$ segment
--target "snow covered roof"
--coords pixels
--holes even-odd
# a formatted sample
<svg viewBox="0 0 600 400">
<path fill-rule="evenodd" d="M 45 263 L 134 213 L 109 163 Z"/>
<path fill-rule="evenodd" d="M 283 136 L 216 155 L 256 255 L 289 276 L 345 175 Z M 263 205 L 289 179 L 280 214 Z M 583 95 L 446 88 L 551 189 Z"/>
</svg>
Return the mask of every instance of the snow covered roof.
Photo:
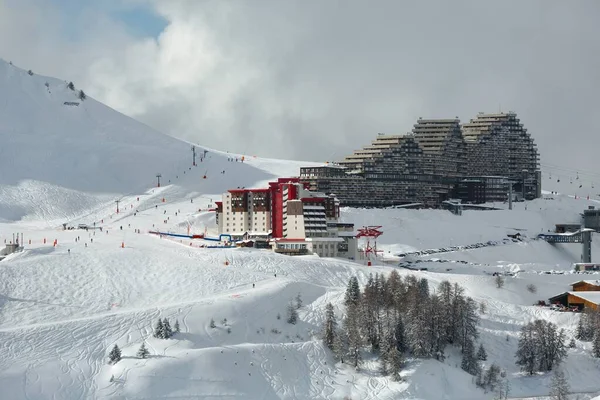
<svg viewBox="0 0 600 400">
<path fill-rule="evenodd" d="M 574 282 L 568 285 L 572 286 L 581 283 L 586 283 L 592 285 L 599 286 L 600 288 L 600 280 L 582 280 Z"/>
<path fill-rule="evenodd" d="M 595 304 L 600 304 L 600 291 L 579 291 L 577 292 L 568 292 L 569 294 L 580 298 Z"/>
<path fill-rule="evenodd" d="M 305 239 L 308 242 L 342 242 L 343 240 L 342 238 L 338 237 L 309 237 Z"/>
</svg>

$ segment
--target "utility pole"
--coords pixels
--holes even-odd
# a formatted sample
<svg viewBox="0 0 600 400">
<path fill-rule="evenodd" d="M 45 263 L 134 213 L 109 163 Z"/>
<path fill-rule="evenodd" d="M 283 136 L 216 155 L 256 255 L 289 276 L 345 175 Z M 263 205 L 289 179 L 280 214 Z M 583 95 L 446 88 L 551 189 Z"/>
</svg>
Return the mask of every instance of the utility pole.
<svg viewBox="0 0 600 400">
<path fill-rule="evenodd" d="M 196 150 L 194 145 L 193 144 L 191 148 L 193 155 L 193 166 L 196 166 Z"/>
<path fill-rule="evenodd" d="M 159 173 L 156 175 L 157 179 L 157 187 L 160 187 L 160 178 L 163 176 Z"/>
<path fill-rule="evenodd" d="M 117 200 L 115 201 L 116 205 L 116 212 L 118 215 L 119 211 L 119 204 L 121 200 Z"/>
</svg>

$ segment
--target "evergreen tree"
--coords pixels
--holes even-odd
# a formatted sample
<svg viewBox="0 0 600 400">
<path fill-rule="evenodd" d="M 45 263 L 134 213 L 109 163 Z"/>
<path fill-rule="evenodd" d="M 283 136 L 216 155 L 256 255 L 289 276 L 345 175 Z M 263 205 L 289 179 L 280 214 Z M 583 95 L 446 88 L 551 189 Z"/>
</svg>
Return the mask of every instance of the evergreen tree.
<svg viewBox="0 0 600 400">
<path fill-rule="evenodd" d="M 550 398 L 553 400 L 568 400 L 570 388 L 568 382 L 561 369 L 556 369 L 553 375 L 550 387 Z"/>
<path fill-rule="evenodd" d="M 335 335 L 334 352 L 338 359 L 344 364 L 344 359 L 347 359 L 349 350 L 348 339 L 345 329 L 338 329 Z"/>
<path fill-rule="evenodd" d="M 531 323 L 522 328 L 519 336 L 518 349 L 516 355 L 517 359 L 516 364 L 520 366 L 522 371 L 526 372 L 531 375 L 535 372 L 536 366 L 536 340 Z"/>
<path fill-rule="evenodd" d="M 180 326 L 178 320 L 176 319 L 174 326 L 174 331 L 175 333 L 179 333 L 180 331 Z"/>
<path fill-rule="evenodd" d="M 326 306 L 325 319 L 323 329 L 323 342 L 326 347 L 333 351 L 334 351 L 335 347 L 337 330 L 337 323 L 336 319 L 333 305 L 329 302 Z"/>
<path fill-rule="evenodd" d="M 465 345 L 463 352 L 461 364 L 461 369 L 470 374 L 476 376 L 479 369 L 479 365 L 475 353 L 473 341 L 469 340 Z"/>
<path fill-rule="evenodd" d="M 493 364 L 487 369 L 483 375 L 483 386 L 487 389 L 491 391 L 495 390 L 499 382 L 500 369 L 495 363 L 491 363 Z"/>
<path fill-rule="evenodd" d="M 213 318 L 212 317 L 209 324 L 210 328 L 214 328 L 212 329 L 216 328 L 216 326 L 215 322 Z"/>
<path fill-rule="evenodd" d="M 389 365 L 388 371 L 394 381 L 398 381 L 401 379 L 400 374 L 403 363 L 404 362 L 403 357 L 396 347 L 392 346 L 389 350 L 387 357 L 387 361 Z"/>
<path fill-rule="evenodd" d="M 295 305 L 294 303 L 290 301 L 287 308 L 287 322 L 291 324 L 296 324 L 298 319 L 298 315 L 297 310 Z"/>
<path fill-rule="evenodd" d="M 33 74 L 32 70 L 28 70 L 28 73 L 31 77 Z"/>
<path fill-rule="evenodd" d="M 69 82 L 67 86 L 67 88 L 71 90 L 75 90 L 75 86 L 74 86 L 73 82 Z"/>
<path fill-rule="evenodd" d="M 551 371 L 555 364 L 560 363 L 567 353 L 565 343 L 565 334 L 563 330 L 558 330 L 555 324 L 542 320 L 535 320 L 522 328 L 520 333 L 518 349 L 516 354 L 517 360 L 517 365 L 520 365 L 522 370 L 532 375 L 536 371 Z"/>
<path fill-rule="evenodd" d="M 363 342 L 360 330 L 360 319 L 358 305 L 352 305 L 347 307 L 347 315 L 344 321 L 344 327 L 347 336 L 348 350 L 348 357 L 351 363 L 355 368 L 359 367 L 362 361 L 362 357 L 360 352 Z"/>
<path fill-rule="evenodd" d="M 439 296 L 433 295 L 430 299 L 428 306 L 428 317 L 429 327 L 428 337 L 430 340 L 430 348 L 429 353 L 437 360 L 442 362 L 445 358 L 444 350 L 446 343 L 446 330 L 445 321 Z"/>
<path fill-rule="evenodd" d="M 378 351 L 380 346 L 380 338 L 378 330 L 378 321 L 379 317 L 378 312 L 378 307 L 377 290 L 376 281 L 371 273 L 365 286 L 362 297 L 360 299 L 362 323 L 360 325 L 367 343 L 371 345 L 371 351 L 374 352 Z"/>
<path fill-rule="evenodd" d="M 594 334 L 593 344 L 592 342 L 593 346 L 592 353 L 594 357 L 600 358 L 600 332 L 596 332 L 595 336 Z"/>
<path fill-rule="evenodd" d="M 463 352 L 467 342 L 473 342 L 478 338 L 479 334 L 477 328 L 477 326 L 479 319 L 477 312 L 477 303 L 472 298 L 468 297 L 462 301 L 459 307 L 459 311 L 457 325 L 458 332 L 457 335 L 458 342 L 461 346 Z"/>
<path fill-rule="evenodd" d="M 580 315 L 580 317 L 578 323 L 576 332 L 576 336 L 575 336 L 578 340 L 582 340 L 582 342 L 585 338 L 585 330 L 584 326 L 583 315 Z"/>
<path fill-rule="evenodd" d="M 83 90 L 80 90 L 78 96 L 79 99 L 83 101 L 83 99 L 84 101 L 87 97 Z"/>
<path fill-rule="evenodd" d="M 137 353 L 137 357 L 144 359 L 149 355 L 149 352 L 145 345 L 145 343 L 142 343 Z"/>
<path fill-rule="evenodd" d="M 394 337 L 397 350 L 403 355 L 407 350 L 407 345 L 406 341 L 404 325 L 402 317 L 398 317 L 395 328 Z"/>
<path fill-rule="evenodd" d="M 483 348 L 483 344 L 480 344 L 477 354 L 477 359 L 480 361 L 486 361 L 487 359 L 487 351 L 486 353 L 484 346 Z"/>
<path fill-rule="evenodd" d="M 164 339 L 168 339 L 172 337 L 173 333 L 172 329 L 169 322 L 167 318 L 164 318 L 163 321 L 163 327 L 164 335 Z"/>
<path fill-rule="evenodd" d="M 295 296 L 296 309 L 300 309 L 301 308 L 303 303 L 301 295 L 301 293 L 298 293 L 296 297 Z"/>
<path fill-rule="evenodd" d="M 572 338 L 570 341 L 568 346 L 570 347 L 568 348 L 574 348 L 576 347 L 576 343 L 574 339 Z"/>
<path fill-rule="evenodd" d="M 345 295 L 345 305 L 347 306 L 351 303 L 355 305 L 358 305 L 361 295 L 360 289 L 357 277 L 353 275 L 349 280 L 348 286 Z"/>
<path fill-rule="evenodd" d="M 156 338 L 163 339 L 165 338 L 165 335 L 163 323 L 161 319 L 159 317 L 159 319 L 154 330 L 153 336 Z"/>
<path fill-rule="evenodd" d="M 121 351 L 116 343 L 109 354 L 109 362 L 110 364 L 114 364 L 118 363 L 121 359 Z"/>
</svg>

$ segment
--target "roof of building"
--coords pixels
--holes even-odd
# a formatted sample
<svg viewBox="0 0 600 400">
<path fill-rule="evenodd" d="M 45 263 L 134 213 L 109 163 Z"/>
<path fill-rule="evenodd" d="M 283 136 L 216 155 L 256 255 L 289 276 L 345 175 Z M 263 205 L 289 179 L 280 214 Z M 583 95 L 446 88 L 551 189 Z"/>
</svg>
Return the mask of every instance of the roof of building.
<svg viewBox="0 0 600 400">
<path fill-rule="evenodd" d="M 600 291 L 580 291 L 578 292 L 568 292 L 569 295 L 575 296 L 595 304 L 600 304 Z"/>
<path fill-rule="evenodd" d="M 311 242 L 342 242 L 343 240 L 342 238 L 338 237 L 308 237 L 304 239 L 306 240 L 304 241 Z"/>
<path fill-rule="evenodd" d="M 600 280 L 582 280 L 574 282 L 568 285 L 572 286 L 581 283 L 586 283 L 591 285 L 598 286 L 600 287 Z"/>
</svg>

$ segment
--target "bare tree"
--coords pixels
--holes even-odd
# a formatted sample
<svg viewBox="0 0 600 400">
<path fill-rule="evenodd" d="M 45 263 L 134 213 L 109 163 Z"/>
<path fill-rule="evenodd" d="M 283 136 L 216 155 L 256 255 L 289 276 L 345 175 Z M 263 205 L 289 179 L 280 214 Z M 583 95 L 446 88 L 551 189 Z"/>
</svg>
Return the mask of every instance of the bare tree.
<svg viewBox="0 0 600 400">
<path fill-rule="evenodd" d="M 497 288 L 501 288 L 504 286 L 505 282 L 504 278 L 499 274 L 497 274 L 495 278 L 495 281 Z"/>
</svg>

